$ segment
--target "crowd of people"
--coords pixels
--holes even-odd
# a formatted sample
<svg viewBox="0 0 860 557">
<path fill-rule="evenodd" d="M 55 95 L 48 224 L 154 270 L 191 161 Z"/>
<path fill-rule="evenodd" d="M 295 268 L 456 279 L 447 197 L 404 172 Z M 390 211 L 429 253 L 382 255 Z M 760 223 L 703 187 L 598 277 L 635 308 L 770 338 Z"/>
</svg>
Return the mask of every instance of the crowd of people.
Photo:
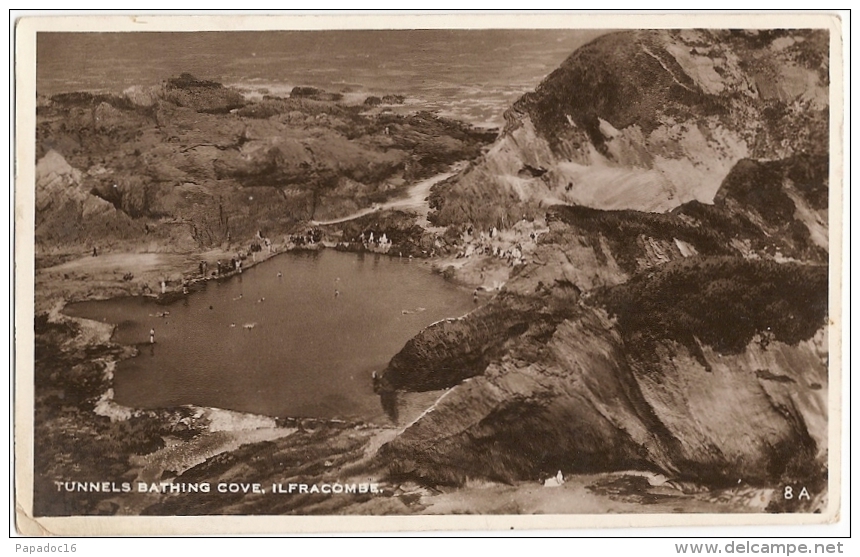
<svg viewBox="0 0 860 557">
<path fill-rule="evenodd" d="M 537 241 L 538 233 L 532 230 L 526 235 L 524 230 L 516 228 L 502 233 L 494 226 L 476 233 L 475 229 L 471 225 L 462 233 L 463 249 L 457 253 L 456 258 L 467 258 L 477 255 L 486 255 L 495 257 L 505 260 L 510 267 L 526 263 L 524 243 Z"/>
<path fill-rule="evenodd" d="M 385 254 L 391 247 L 392 243 L 384 231 L 380 234 L 377 234 L 372 230 L 362 232 L 357 239 L 362 244 L 365 249 L 372 251 L 379 251 Z"/>
<path fill-rule="evenodd" d="M 308 229 L 304 232 L 290 235 L 285 238 L 286 243 L 295 246 L 305 246 L 307 245 L 312 246 L 317 244 L 323 240 L 323 233 L 321 229 L 317 227 Z"/>
</svg>

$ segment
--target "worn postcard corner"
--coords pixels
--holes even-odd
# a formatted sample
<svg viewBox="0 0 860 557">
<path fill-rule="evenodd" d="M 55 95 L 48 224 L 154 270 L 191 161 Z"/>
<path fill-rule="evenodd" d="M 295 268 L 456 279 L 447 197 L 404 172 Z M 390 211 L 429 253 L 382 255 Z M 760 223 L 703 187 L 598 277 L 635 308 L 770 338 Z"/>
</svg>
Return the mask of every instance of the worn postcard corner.
<svg viewBox="0 0 860 557">
<path fill-rule="evenodd" d="M 15 452 L 16 528 L 23 535 L 177 535 L 235 533 L 821 524 L 840 520 L 842 434 L 843 20 L 832 14 L 659 15 L 517 14 L 397 16 L 92 16 L 23 18 L 16 27 L 16 287 Z"/>
</svg>

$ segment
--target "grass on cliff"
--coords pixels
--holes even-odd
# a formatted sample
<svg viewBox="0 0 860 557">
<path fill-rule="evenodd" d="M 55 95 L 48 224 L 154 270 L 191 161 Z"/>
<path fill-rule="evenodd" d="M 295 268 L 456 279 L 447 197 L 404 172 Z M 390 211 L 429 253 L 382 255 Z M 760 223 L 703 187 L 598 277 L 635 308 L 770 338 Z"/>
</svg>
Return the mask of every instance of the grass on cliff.
<svg viewBox="0 0 860 557">
<path fill-rule="evenodd" d="M 559 206 L 552 209 L 548 218 L 561 220 L 586 237 L 599 259 L 603 257 L 599 236 L 606 239 L 613 255 L 624 271 L 631 273 L 638 271 L 638 259 L 644 255 L 638 241 L 641 236 L 671 242 L 676 238 L 692 245 L 700 253 L 706 255 L 728 255 L 734 252 L 729 247 L 724 231 L 730 229 L 739 230 L 738 223 L 727 215 L 718 214 L 709 207 L 703 209 L 701 216 L 711 217 L 706 224 L 701 220 L 685 219 L 671 213 L 650 213 L 631 210 L 602 210 L 579 206 Z"/>
<path fill-rule="evenodd" d="M 813 209 L 822 210 L 828 208 L 828 180 L 829 160 L 828 156 L 800 154 L 784 159 L 771 161 L 741 160 L 732 168 L 722 183 L 715 201 L 721 201 L 727 198 L 733 198 L 742 205 L 755 209 L 765 220 L 772 224 L 778 224 L 792 220 L 796 209 L 795 204 L 788 195 L 784 184 L 786 180 L 790 180 L 792 184 Z"/>
<path fill-rule="evenodd" d="M 626 345 L 647 361 L 656 359 L 655 345 L 662 340 L 675 340 L 688 347 L 694 355 L 698 352 L 698 340 L 723 353 L 740 353 L 758 333 L 763 339 L 780 341 L 792 345 L 812 337 L 825 323 L 828 306 L 828 268 L 822 265 L 781 264 L 770 261 L 725 257 L 697 258 L 677 261 L 638 275 L 626 283 L 606 289 L 596 295 L 596 301 L 616 317 Z"/>
<path fill-rule="evenodd" d="M 539 132 L 548 139 L 552 148 L 557 148 L 571 130 L 563 115 L 568 115 L 588 137 L 598 150 L 605 150 L 604 139 L 599 129 L 598 116 L 619 129 L 636 124 L 647 134 L 659 125 L 662 114 L 673 114 L 678 120 L 697 114 L 709 114 L 722 110 L 717 100 L 701 92 L 659 41 L 646 32 L 628 32 L 605 34 L 577 50 L 543 81 L 534 92 L 524 95 L 514 106 L 530 113 Z"/>
</svg>

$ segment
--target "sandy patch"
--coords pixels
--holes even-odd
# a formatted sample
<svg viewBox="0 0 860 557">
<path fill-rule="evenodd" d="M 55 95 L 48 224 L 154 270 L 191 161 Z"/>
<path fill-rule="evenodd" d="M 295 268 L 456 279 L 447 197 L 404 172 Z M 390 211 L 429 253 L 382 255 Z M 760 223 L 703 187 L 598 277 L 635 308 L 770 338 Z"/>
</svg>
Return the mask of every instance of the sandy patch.
<svg viewBox="0 0 860 557">
<path fill-rule="evenodd" d="M 156 270 L 160 268 L 181 266 L 187 258 L 181 255 L 158 253 L 110 253 L 94 257 L 90 255 L 47 268 L 41 272 L 52 273 L 75 271 L 83 271 L 89 273 L 110 273 L 120 271 L 124 272 L 141 273 Z"/>
<path fill-rule="evenodd" d="M 547 487 L 538 482 L 523 482 L 511 486 L 487 482 L 469 484 L 465 489 L 422 497 L 420 503 L 425 507 L 421 514 L 456 514 L 465 512 L 484 514 L 609 514 L 672 513 L 761 512 L 770 500 L 771 491 L 744 487 L 736 489 L 687 493 L 669 485 L 652 485 L 652 481 L 642 472 L 566 475 L 563 484 Z"/>
<path fill-rule="evenodd" d="M 270 417 L 243 413 L 227 410 L 215 408 L 206 408 L 201 410 L 202 417 L 209 421 L 208 430 L 212 432 L 218 432 L 227 431 L 231 432 L 244 431 L 250 431 L 267 428 L 275 428 L 276 424 L 275 419 Z"/>
</svg>

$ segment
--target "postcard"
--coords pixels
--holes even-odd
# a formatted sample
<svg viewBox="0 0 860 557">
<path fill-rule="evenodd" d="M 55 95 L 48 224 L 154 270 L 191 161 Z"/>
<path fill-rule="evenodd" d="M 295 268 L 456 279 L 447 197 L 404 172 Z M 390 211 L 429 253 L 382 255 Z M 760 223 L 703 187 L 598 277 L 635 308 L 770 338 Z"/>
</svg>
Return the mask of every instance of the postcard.
<svg viewBox="0 0 860 557">
<path fill-rule="evenodd" d="M 97 16 L 21 18 L 16 25 L 16 252 L 15 481 L 18 530 L 25 535 L 138 535 L 558 528 L 634 526 L 820 524 L 838 521 L 841 489 L 843 86 L 842 20 L 831 14 L 713 15 L 464 14 L 394 15 L 372 13 L 346 16 Z"/>
</svg>

